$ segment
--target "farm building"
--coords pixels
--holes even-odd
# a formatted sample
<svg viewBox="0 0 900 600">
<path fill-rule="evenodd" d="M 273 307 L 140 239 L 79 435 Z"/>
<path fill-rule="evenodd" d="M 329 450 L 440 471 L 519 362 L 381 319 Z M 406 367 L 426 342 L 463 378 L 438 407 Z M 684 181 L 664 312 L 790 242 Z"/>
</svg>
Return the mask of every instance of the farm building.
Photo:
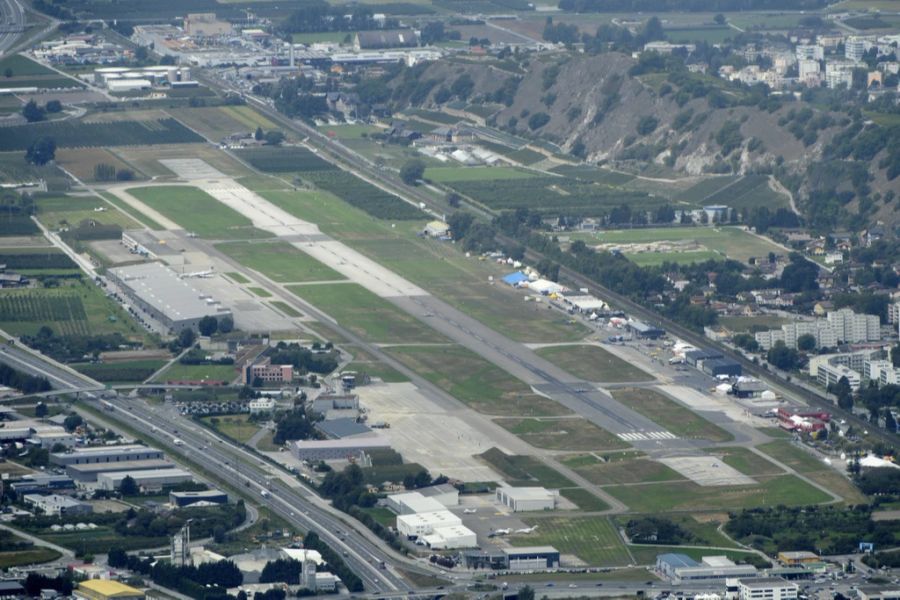
<svg viewBox="0 0 900 600">
<path fill-rule="evenodd" d="M 557 496 L 556 492 L 540 487 L 501 487 L 496 490 L 496 500 L 500 503 L 516 512 L 546 510 L 551 510 L 555 508 Z"/>
<path fill-rule="evenodd" d="M 137 307 L 174 333 L 188 328 L 196 331 L 201 319 L 208 316 L 221 317 L 232 315 L 230 310 L 223 307 L 216 301 L 191 286 L 173 271 L 159 263 L 152 263 L 141 264 L 112 268 L 107 271 L 108 278 L 121 289 Z"/>
</svg>

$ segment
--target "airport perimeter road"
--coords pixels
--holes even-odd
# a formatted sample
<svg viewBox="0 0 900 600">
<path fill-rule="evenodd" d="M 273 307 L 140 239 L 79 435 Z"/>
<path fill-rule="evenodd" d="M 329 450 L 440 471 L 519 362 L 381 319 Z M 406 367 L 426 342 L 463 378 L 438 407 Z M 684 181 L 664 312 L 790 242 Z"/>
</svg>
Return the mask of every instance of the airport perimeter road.
<svg viewBox="0 0 900 600">
<path fill-rule="evenodd" d="M 430 575 L 439 574 L 407 559 L 402 559 L 384 547 L 382 542 L 354 532 L 343 520 L 344 516 L 291 475 L 179 414 L 173 406 L 151 406 L 141 399 L 120 397 L 116 402 L 96 402 L 91 405 L 104 411 L 103 418 L 129 426 L 150 442 L 154 440 L 204 468 L 233 487 L 241 490 L 256 503 L 266 507 L 292 525 L 303 530 L 315 530 L 324 542 L 341 554 L 348 565 L 363 581 L 367 591 L 383 593 L 404 592 L 413 589 L 394 568 L 398 563 L 408 569 Z M 387 565 L 383 570 L 380 566 L 382 561 Z"/>
<path fill-rule="evenodd" d="M 25 10 L 21 3 L 17 0 L 0 0 L 0 55 L 3 55 L 12 48 L 17 40 L 24 31 L 25 27 Z"/>
</svg>

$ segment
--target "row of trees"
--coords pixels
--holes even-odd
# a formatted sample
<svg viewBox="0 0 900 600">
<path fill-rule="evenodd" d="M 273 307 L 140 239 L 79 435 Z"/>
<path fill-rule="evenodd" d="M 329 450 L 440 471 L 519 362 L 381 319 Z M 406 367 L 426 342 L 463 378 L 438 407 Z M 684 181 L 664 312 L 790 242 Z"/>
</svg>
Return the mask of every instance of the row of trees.
<svg viewBox="0 0 900 600">
<path fill-rule="evenodd" d="M 12 368 L 5 364 L 0 364 L 0 385 L 9 387 L 20 390 L 23 394 L 31 394 L 45 392 L 50 390 L 51 386 L 48 380 L 44 377 L 38 377 L 30 375 Z"/>
<path fill-rule="evenodd" d="M 22 114 L 29 123 L 43 121 L 48 113 L 58 113 L 62 111 L 62 103 L 58 100 L 50 100 L 42 107 L 36 103 L 35 99 L 31 99 L 22 107 Z"/>
</svg>

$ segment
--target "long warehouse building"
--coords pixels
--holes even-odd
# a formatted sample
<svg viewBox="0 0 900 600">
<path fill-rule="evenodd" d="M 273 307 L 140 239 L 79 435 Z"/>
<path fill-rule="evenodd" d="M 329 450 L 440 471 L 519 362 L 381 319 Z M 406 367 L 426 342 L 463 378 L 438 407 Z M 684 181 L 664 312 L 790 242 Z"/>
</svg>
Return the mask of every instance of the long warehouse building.
<svg viewBox="0 0 900 600">
<path fill-rule="evenodd" d="M 66 466 L 66 472 L 76 483 L 86 483 L 95 482 L 99 473 L 107 473 L 119 471 L 137 471 L 156 470 L 170 468 L 175 466 L 166 460 L 156 459 L 149 460 L 139 460 L 114 463 L 75 464 Z"/>
<path fill-rule="evenodd" d="M 125 477 L 131 477 L 139 487 L 154 488 L 152 489 L 193 481 L 193 476 L 189 472 L 176 468 L 141 471 L 120 471 L 101 473 L 97 475 L 97 488 L 112 491 L 118 489 Z"/>
<path fill-rule="evenodd" d="M 126 444 L 128 445 L 87 447 L 72 449 L 66 452 L 51 453 L 49 459 L 51 464 L 63 466 L 88 464 L 113 463 L 119 463 L 131 461 L 156 460 L 164 459 L 163 451 L 153 448 L 137 444 Z M 106 470 L 114 470 L 113 466 Z"/>
<path fill-rule="evenodd" d="M 175 333 L 185 329 L 197 330 L 200 320 L 207 316 L 222 317 L 231 315 L 231 311 L 207 295 L 194 288 L 170 269 L 159 263 L 152 262 L 141 264 L 112 268 L 107 271 L 108 278 L 117 285 L 139 309 Z"/>
</svg>

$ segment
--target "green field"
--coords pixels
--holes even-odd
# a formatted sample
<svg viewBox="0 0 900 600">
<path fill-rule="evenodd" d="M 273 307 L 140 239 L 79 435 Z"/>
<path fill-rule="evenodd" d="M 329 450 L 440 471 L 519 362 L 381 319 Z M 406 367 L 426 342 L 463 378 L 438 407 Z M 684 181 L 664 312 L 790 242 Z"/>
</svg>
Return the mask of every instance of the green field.
<svg viewBox="0 0 900 600">
<path fill-rule="evenodd" d="M 154 379 L 157 381 L 181 381 L 188 380 L 192 381 L 207 380 L 213 380 L 224 381 L 229 383 L 235 380 L 237 376 L 237 371 L 235 365 L 186 365 L 175 361 L 171 366 L 161 373 Z"/>
<path fill-rule="evenodd" d="M 577 455 L 564 458 L 562 462 L 592 483 L 599 485 L 613 485 L 660 482 L 683 480 L 682 476 L 664 464 L 646 458 L 618 457 L 612 454 L 606 461 L 602 461 L 591 455 Z"/>
<path fill-rule="evenodd" d="M 715 442 L 725 442 L 734 439 L 731 434 L 685 407 L 655 390 L 642 388 L 625 388 L 612 391 L 613 398 L 642 414 L 679 437 L 703 439 Z"/>
<path fill-rule="evenodd" d="M 568 518 L 555 517 L 551 518 L 524 518 L 525 522 L 532 526 L 538 525 L 537 530 L 529 534 L 509 537 L 508 541 L 514 546 L 552 545 L 562 553 L 573 554 L 592 566 L 623 566 L 632 562 L 626 548 L 609 519 L 602 517 Z"/>
<path fill-rule="evenodd" d="M 261 298 L 268 298 L 272 297 L 272 293 L 263 288 L 254 286 L 249 286 L 247 289 L 257 296 Z"/>
<path fill-rule="evenodd" d="M 596 511 L 603 511 L 609 509 L 609 505 L 598 497 L 586 490 L 578 488 L 565 488 L 560 490 L 560 494 L 568 500 L 576 504 L 581 511 L 591 512 Z"/>
<path fill-rule="evenodd" d="M 120 361 L 105 363 L 94 363 L 76 364 L 70 365 L 80 372 L 98 381 L 106 383 L 120 383 L 143 382 L 164 365 L 166 361 L 158 359 L 139 359 L 141 360 Z"/>
<path fill-rule="evenodd" d="M 492 448 L 478 456 L 504 477 L 507 483 L 513 486 L 521 486 L 538 485 L 553 489 L 566 488 L 574 488 L 575 484 L 562 474 L 533 457 L 518 455 L 508 455 L 496 448 Z"/>
<path fill-rule="evenodd" d="M 108 225 L 118 225 L 125 229 L 140 228 L 140 224 L 127 215 L 109 206 L 99 198 L 79 196 L 50 196 L 35 199 L 38 219 L 47 227 L 51 229 L 57 229 L 64 226 L 74 227 L 85 221 Z M 102 211 L 94 210 L 101 207 Z"/>
<path fill-rule="evenodd" d="M 770 461 L 748 449 L 743 447 L 717 447 L 706 451 L 713 456 L 718 456 L 724 462 L 744 474 L 753 477 L 759 476 L 780 475 L 785 473 L 782 469 Z"/>
<path fill-rule="evenodd" d="M 334 318 L 343 326 L 369 341 L 381 343 L 428 342 L 442 342 L 444 338 L 405 312 L 357 284 L 300 285 L 288 286 L 288 290 Z"/>
<path fill-rule="evenodd" d="M 574 376 L 589 381 L 607 383 L 636 382 L 653 381 L 653 377 L 649 374 L 596 345 L 567 345 L 539 348 L 534 352 Z"/>
<path fill-rule="evenodd" d="M 277 282 L 300 282 L 334 280 L 344 280 L 343 276 L 290 244 L 281 240 L 271 242 L 237 242 L 218 244 L 216 248 L 243 265 L 259 272 Z"/>
<path fill-rule="evenodd" d="M 627 257 L 633 262 L 639 266 L 643 267 L 658 266 L 668 262 L 679 264 L 690 264 L 712 260 L 722 260 L 721 254 L 713 251 L 690 251 L 688 252 L 660 253 L 647 252 L 639 253 L 626 253 Z"/>
<path fill-rule="evenodd" d="M 583 418 L 530 419 L 495 419 L 496 423 L 535 447 L 552 450 L 573 451 L 604 451 L 628 448 L 628 444 L 614 435 Z"/>
<path fill-rule="evenodd" d="M 259 431 L 260 427 L 258 424 L 249 421 L 249 415 L 229 415 L 210 417 L 202 417 L 203 421 L 230 438 L 245 444 Z"/>
<path fill-rule="evenodd" d="M 428 167 L 425 173 L 425 178 L 439 183 L 461 181 L 485 181 L 507 179 L 525 179 L 535 177 L 535 174 L 528 171 L 511 167 Z"/>
<path fill-rule="evenodd" d="M 630 520 L 634 519 L 658 517 L 662 516 L 666 519 L 671 521 L 683 530 L 688 532 L 694 537 L 684 545 L 697 546 L 714 546 L 726 548 L 740 548 L 737 544 L 719 531 L 718 527 L 728 519 L 726 515 L 713 513 L 704 515 L 669 514 L 663 515 L 654 514 L 640 515 L 624 515 L 616 518 L 616 522 L 624 528 Z M 630 548 L 634 553 L 640 548 L 647 546 L 653 547 L 657 544 L 633 544 Z"/>
<path fill-rule="evenodd" d="M 26 87 L 49 88 L 81 88 L 85 86 L 76 81 L 42 65 L 22 55 L 9 55 L 0 60 L 0 88 L 15 88 Z M 5 75 L 8 68 L 11 72 L 10 78 Z"/>
<path fill-rule="evenodd" d="M 386 348 L 386 352 L 414 371 L 472 408 L 484 414 L 503 416 L 539 416 L 562 415 L 570 412 L 560 404 L 534 393 L 526 384 L 462 346 L 448 345 L 444 346 L 397 346 Z"/>
<path fill-rule="evenodd" d="M 691 482 L 656 483 L 645 485 L 631 485 L 611 486 L 604 489 L 627 505 L 632 511 L 655 513 L 674 511 L 685 512 L 725 510 L 774 506 L 781 504 L 789 506 L 799 506 L 823 503 L 831 500 L 830 496 L 794 476 L 786 475 L 759 479 L 758 483 L 752 485 L 704 487 Z"/>
<path fill-rule="evenodd" d="M 317 129 L 330 137 L 346 140 L 360 139 L 371 134 L 380 132 L 383 130 L 373 125 L 357 124 L 344 124 L 340 125 L 327 125 L 319 126 Z"/>
<path fill-rule="evenodd" d="M 251 221 L 198 188 L 190 186 L 173 186 L 161 186 L 129 188 L 129 193 L 174 221 L 186 230 L 191 231 L 204 238 L 221 239 L 244 239 L 272 237 L 269 233 L 253 228 Z"/>
<path fill-rule="evenodd" d="M 9 567 L 45 563 L 58 559 L 61 555 L 58 551 L 48 548 L 35 546 L 30 549 L 5 552 L 0 552 L 0 569 L 8 569 Z"/>
<path fill-rule="evenodd" d="M 792 444 L 787 440 L 777 440 L 756 447 L 769 456 L 836 494 L 840 495 L 848 504 L 863 504 L 869 501 L 852 482 L 831 466 L 819 460 L 803 449 Z"/>
<path fill-rule="evenodd" d="M 785 250 L 771 242 L 735 227 L 671 227 L 622 230 L 613 230 L 591 233 L 570 235 L 571 240 L 582 239 L 588 244 L 644 244 L 661 241 L 694 241 L 722 256 L 745 262 L 751 257 L 762 258 L 767 256 L 769 252 L 784 254 Z M 661 253 L 644 253 L 660 259 L 677 260 L 678 253 L 665 254 Z M 639 259 L 641 253 L 631 253 L 624 249 L 623 253 L 630 258 Z"/>
</svg>

